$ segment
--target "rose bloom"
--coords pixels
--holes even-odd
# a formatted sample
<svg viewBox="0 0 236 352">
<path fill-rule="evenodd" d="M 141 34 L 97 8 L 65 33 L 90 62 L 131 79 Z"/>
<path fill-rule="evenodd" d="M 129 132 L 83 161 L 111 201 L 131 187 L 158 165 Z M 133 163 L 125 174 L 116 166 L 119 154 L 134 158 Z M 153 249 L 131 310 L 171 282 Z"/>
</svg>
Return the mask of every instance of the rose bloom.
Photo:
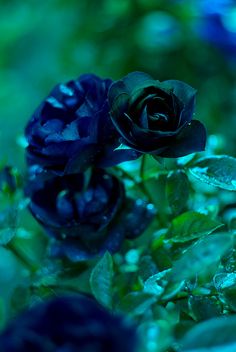
<svg viewBox="0 0 236 352">
<path fill-rule="evenodd" d="M 31 168 L 31 172 L 36 170 L 47 171 L 60 175 L 77 172 L 82 172 L 91 166 L 107 167 L 115 165 L 123 161 L 131 160 L 137 158 L 137 152 L 128 150 L 115 150 L 120 145 L 119 136 L 109 118 L 109 108 L 107 98 L 108 90 L 112 82 L 110 79 L 102 79 L 95 75 L 91 74 L 85 74 L 80 76 L 77 80 L 72 80 L 65 84 L 58 84 L 36 110 L 26 126 L 25 134 L 28 145 L 26 152 L 27 163 Z"/>
<path fill-rule="evenodd" d="M 92 174 L 83 173 L 51 177 L 48 179 L 38 178 L 33 182 L 29 183 L 26 189 L 26 192 L 30 198 L 30 202 L 29 207 L 33 215 L 44 227 L 48 235 L 54 239 L 51 246 L 51 254 L 55 256 L 64 256 L 73 261 L 78 261 L 86 259 L 96 255 L 101 255 L 107 250 L 113 253 L 119 250 L 125 238 L 132 239 L 140 236 L 147 227 L 154 217 L 155 211 L 153 205 L 147 203 L 139 199 L 135 200 L 126 196 L 123 184 L 118 178 L 113 175 L 108 173 L 101 169 L 94 169 Z"/>
<path fill-rule="evenodd" d="M 113 315 L 100 306 L 91 298 L 82 295 L 58 297 L 34 306 L 13 320 L 5 330 L 0 334 L 0 352 L 78 352 L 76 351 L 85 352 L 132 352 L 136 351 L 137 341 L 137 336 L 136 331 L 133 325 L 122 317 Z"/>
<path fill-rule="evenodd" d="M 172 80 L 161 82 L 155 80 L 146 73 L 138 72 L 134 72 L 129 74 L 122 79 L 113 83 L 110 88 L 109 93 L 109 101 L 111 112 L 111 118 L 118 132 L 122 138 L 122 143 L 134 150 L 144 153 L 148 153 L 154 156 L 167 157 L 180 157 L 195 152 L 204 150 L 206 141 L 206 132 L 202 123 L 197 120 L 192 120 L 194 110 L 196 90 L 183 82 Z"/>
</svg>

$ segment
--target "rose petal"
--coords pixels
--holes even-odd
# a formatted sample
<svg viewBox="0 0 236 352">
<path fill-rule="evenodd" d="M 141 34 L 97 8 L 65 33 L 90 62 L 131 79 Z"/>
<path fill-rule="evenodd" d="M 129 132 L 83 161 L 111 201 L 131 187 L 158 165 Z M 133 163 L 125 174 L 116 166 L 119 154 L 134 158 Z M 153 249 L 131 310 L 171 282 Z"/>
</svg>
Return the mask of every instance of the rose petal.
<svg viewBox="0 0 236 352">
<path fill-rule="evenodd" d="M 163 81 L 163 86 L 169 87 L 169 89 L 173 89 L 173 92 L 179 99 L 184 104 L 184 108 L 182 113 L 181 115 L 181 119 L 180 123 L 186 122 L 190 122 L 192 119 L 193 114 L 195 106 L 195 102 L 196 92 L 197 92 L 194 88 L 187 84 L 181 81 L 175 80 L 166 80 L 168 81 Z"/>
<path fill-rule="evenodd" d="M 171 104 L 172 100 L 170 95 L 168 91 L 163 86 L 163 90 L 160 86 L 161 82 L 154 80 L 149 80 L 151 81 L 146 81 L 142 84 L 136 87 L 135 86 L 131 96 L 129 105 L 131 109 L 135 108 L 134 106 L 141 103 L 143 106 L 142 101 L 144 102 L 150 98 L 155 97 L 160 97 L 166 100 Z"/>
<path fill-rule="evenodd" d="M 125 94 L 130 95 L 133 91 L 135 89 L 141 84 L 141 85 L 145 85 L 145 81 L 154 82 L 155 82 L 152 78 L 152 77 L 145 73 L 141 72 L 132 72 L 126 76 L 121 80 L 114 82 L 111 86 L 109 90 L 108 97 L 110 106 L 114 109 L 113 105 L 115 100 L 120 96 L 118 95 Z"/>
<path fill-rule="evenodd" d="M 123 81 L 119 80 L 119 81 L 114 82 L 111 86 L 108 92 L 108 99 L 110 107 L 113 108 L 114 101 L 121 95 L 124 94 L 128 94 L 128 92 L 125 85 Z"/>
<path fill-rule="evenodd" d="M 138 158 L 142 155 L 141 153 L 131 148 L 132 149 L 111 150 L 113 149 L 107 148 L 104 152 L 103 157 L 102 155 L 101 159 L 100 163 L 99 161 L 97 166 L 103 168 L 111 167 L 126 161 L 136 160 Z"/>
<path fill-rule="evenodd" d="M 206 130 L 204 126 L 201 122 L 197 120 L 193 120 L 190 125 L 188 125 L 184 128 L 182 130 L 178 135 L 172 142 L 163 152 L 159 153 L 152 153 L 160 156 L 170 158 L 174 158 L 184 156 L 196 152 L 202 151 L 205 149 L 206 139 Z"/>
<path fill-rule="evenodd" d="M 127 92 L 130 93 L 141 84 L 142 84 L 146 81 L 153 81 L 153 78 L 148 74 L 143 72 L 137 71 L 130 73 L 123 78 L 122 81 L 124 82 L 126 89 Z"/>
<path fill-rule="evenodd" d="M 126 93 L 122 93 L 116 97 L 113 101 L 113 103 L 111 107 L 111 117 L 116 117 L 118 118 L 124 114 L 128 110 L 129 98 L 130 98 L 128 94 Z"/>
<path fill-rule="evenodd" d="M 76 94 L 75 96 L 75 92 L 73 87 L 68 85 L 69 84 L 57 84 L 50 93 L 50 96 L 54 97 L 58 102 L 63 102 L 63 106 L 64 105 L 69 109 L 74 109 L 82 102 L 83 96 L 82 92 L 81 90 L 80 95 Z"/>
<path fill-rule="evenodd" d="M 27 161 L 28 165 L 39 165 L 44 168 L 51 171 L 55 174 L 62 175 L 68 173 L 83 172 L 89 166 L 95 162 L 96 156 L 101 152 L 97 144 L 90 142 L 88 138 L 84 138 L 83 140 L 73 141 L 66 141 L 58 143 L 53 143 L 42 149 L 40 154 L 33 148 L 29 146 L 26 153 Z"/>
<path fill-rule="evenodd" d="M 143 128 L 140 127 L 135 123 L 132 120 L 128 115 L 124 114 L 123 116 L 118 115 L 112 118 L 113 122 L 121 136 L 122 136 L 124 140 L 124 144 L 125 144 L 136 150 L 140 152 L 154 152 L 161 151 L 167 146 L 171 143 L 171 141 L 180 131 L 183 126 L 175 131 L 156 131 Z"/>
<path fill-rule="evenodd" d="M 94 164 L 96 160 L 97 155 L 99 155 L 100 151 L 97 144 L 87 144 L 83 145 L 81 144 L 77 151 L 73 153 L 73 157 L 70 158 L 64 170 L 64 174 L 74 173 L 79 172 L 84 172 L 89 166 Z"/>
</svg>

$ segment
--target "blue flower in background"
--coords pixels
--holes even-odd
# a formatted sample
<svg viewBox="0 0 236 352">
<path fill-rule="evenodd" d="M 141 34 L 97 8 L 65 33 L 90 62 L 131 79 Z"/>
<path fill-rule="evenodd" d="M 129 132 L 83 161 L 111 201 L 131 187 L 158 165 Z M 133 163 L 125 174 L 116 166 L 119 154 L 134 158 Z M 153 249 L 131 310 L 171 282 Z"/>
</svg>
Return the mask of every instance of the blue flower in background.
<svg viewBox="0 0 236 352">
<path fill-rule="evenodd" d="M 230 6 L 234 5 L 235 1 L 233 0 L 210 0 L 212 1 L 206 0 L 195 0 L 196 5 L 205 13 L 209 13 L 208 14 L 212 13 L 216 13 L 223 14 L 229 7 Z"/>
<path fill-rule="evenodd" d="M 38 167 L 46 171 L 50 171 L 56 174 L 60 175 L 77 172 L 82 172 L 91 166 L 95 165 L 101 167 L 105 167 L 112 166 L 123 161 L 131 160 L 138 157 L 138 153 L 128 150 L 115 150 L 119 145 L 119 136 L 116 132 L 109 118 L 109 109 L 107 99 L 108 90 L 112 82 L 110 79 L 102 79 L 92 74 L 84 74 L 78 79 L 67 83 L 56 86 L 45 100 L 38 108 L 33 115 L 27 125 L 25 132 L 28 143 L 26 158 L 29 166 Z"/>
<path fill-rule="evenodd" d="M 210 1 L 204 0 L 197 4 L 200 10 L 199 14 L 200 18 L 197 24 L 197 31 L 200 36 L 205 40 L 213 44 L 217 47 L 221 49 L 228 57 L 235 58 L 236 56 L 236 5 L 234 1 L 230 0 L 218 0 Z"/>
<path fill-rule="evenodd" d="M 112 84 L 109 93 L 109 102 L 111 109 L 111 117 L 115 127 L 122 137 L 123 143 L 133 149 L 143 153 L 149 153 L 155 156 L 168 157 L 180 157 L 195 152 L 204 150 L 206 141 L 206 133 L 204 125 L 199 120 L 192 120 L 194 111 L 196 90 L 183 82 L 174 80 L 160 82 L 154 79 L 146 73 L 138 72 L 134 72 L 129 74 L 122 79 Z"/>
<path fill-rule="evenodd" d="M 122 317 L 112 315 L 92 299 L 86 296 L 79 295 L 77 296 L 67 296 L 55 298 L 35 306 L 22 314 L 10 323 L 10 324 L 0 336 L 0 352 L 83 352 L 132 352 L 136 351 L 137 341 L 137 334 L 134 326 Z"/>
<path fill-rule="evenodd" d="M 57 176 L 44 180 L 39 178 L 34 182 L 28 183 L 27 192 L 31 199 L 29 207 L 35 218 L 42 224 L 46 231 L 54 240 L 51 247 L 51 254 L 54 256 L 64 256 L 75 262 L 89 258 L 95 255 L 101 255 L 107 250 L 111 252 L 115 252 L 119 250 L 124 238 L 134 238 L 142 234 L 153 218 L 155 212 L 152 205 L 140 200 L 136 201 L 125 196 L 124 186 L 119 179 L 112 175 L 105 172 L 101 169 L 95 169 L 91 175 L 87 173 L 66 175 L 62 177 Z"/>
</svg>

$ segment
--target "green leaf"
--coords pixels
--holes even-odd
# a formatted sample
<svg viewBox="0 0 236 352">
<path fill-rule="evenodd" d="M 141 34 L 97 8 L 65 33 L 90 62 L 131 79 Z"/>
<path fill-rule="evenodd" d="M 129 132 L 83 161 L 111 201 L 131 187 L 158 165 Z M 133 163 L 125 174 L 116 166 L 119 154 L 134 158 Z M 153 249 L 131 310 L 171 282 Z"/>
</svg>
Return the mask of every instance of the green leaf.
<svg viewBox="0 0 236 352">
<path fill-rule="evenodd" d="M 194 296 L 190 296 L 188 302 L 189 307 L 191 312 L 191 316 L 192 316 L 194 320 L 198 321 L 202 320 L 206 320 L 220 315 L 222 312 L 221 305 L 219 301 L 214 297 Z"/>
<path fill-rule="evenodd" d="M 100 303 L 106 307 L 111 308 L 112 306 L 112 290 L 113 268 L 113 261 L 111 256 L 108 251 L 104 255 L 98 262 L 92 271 L 90 277 L 90 286 L 93 294 L 99 303 Z"/>
<path fill-rule="evenodd" d="M 171 206 L 172 212 L 176 215 L 180 213 L 185 209 L 187 201 L 188 201 L 189 193 L 189 183 L 188 178 L 184 172 L 180 170 L 176 170 L 178 171 L 173 171 L 168 175 L 166 185 L 166 194 L 168 201 L 170 208 Z"/>
<path fill-rule="evenodd" d="M 165 164 L 165 159 L 162 157 L 158 156 L 154 154 L 152 154 L 152 156 L 160 165 L 164 166 Z"/>
<path fill-rule="evenodd" d="M 220 273 L 215 275 L 213 280 L 215 287 L 217 290 L 217 291 L 221 292 L 226 289 L 232 286 L 236 286 L 236 273 Z"/>
<path fill-rule="evenodd" d="M 9 243 L 13 238 L 14 237 L 16 232 L 15 228 L 6 228 L 4 229 L 0 229 L 0 245 L 5 245 Z"/>
<path fill-rule="evenodd" d="M 198 179 L 202 181 L 211 185 L 216 186 L 220 188 L 232 191 L 236 191 L 236 158 L 225 155 L 220 156 L 213 156 L 202 159 L 195 163 L 194 166 L 189 169 L 192 175 L 193 175 Z"/>
<path fill-rule="evenodd" d="M 222 297 L 224 301 L 229 307 L 233 312 L 236 312 L 236 285 L 234 286 L 232 286 L 225 289 L 222 294 Z"/>
<path fill-rule="evenodd" d="M 211 264 L 216 263 L 220 260 L 220 258 L 232 245 L 232 238 L 230 234 L 224 233 L 218 233 L 220 234 L 211 235 L 198 241 L 198 242 L 189 247 L 179 260 L 174 263 L 171 278 L 174 282 L 192 278 L 201 273 L 207 273 Z"/>
<path fill-rule="evenodd" d="M 12 294 L 10 302 L 11 304 L 12 309 L 16 312 L 23 309 L 23 308 L 27 308 L 30 298 L 30 288 L 26 286 L 17 286 L 14 290 Z"/>
<path fill-rule="evenodd" d="M 168 281 L 168 276 L 171 270 L 172 269 L 168 269 L 151 276 L 145 281 L 144 286 L 144 292 L 155 295 L 155 296 L 160 297 L 164 292 L 164 287 L 167 285 Z"/>
<path fill-rule="evenodd" d="M 191 329 L 184 337 L 181 342 L 182 347 L 181 351 L 186 352 L 205 352 L 209 351 L 214 352 L 230 352 L 236 350 L 236 316 L 229 316 L 225 317 L 214 318 L 198 324 Z"/>
<path fill-rule="evenodd" d="M 163 300 L 169 301 L 170 300 L 178 294 L 185 286 L 185 281 L 183 280 L 179 282 L 173 282 L 169 281 L 165 288 L 164 292 L 161 298 Z"/>
<path fill-rule="evenodd" d="M 223 225 L 219 222 L 210 218 L 209 216 L 194 211 L 190 211 L 180 215 L 173 219 L 169 232 L 169 237 L 171 236 L 172 242 L 184 242 L 207 235 L 211 233 L 215 230 Z"/>
<path fill-rule="evenodd" d="M 154 296 L 144 292 L 132 292 L 123 297 L 122 299 L 117 307 L 117 309 L 125 313 L 131 314 L 135 316 L 144 314 L 151 306 L 152 304 L 156 302 L 156 298 Z"/>
<path fill-rule="evenodd" d="M 221 298 L 229 307 L 232 311 L 236 312 L 236 274 L 234 273 L 219 273 L 221 274 L 217 274 L 214 278 L 214 283 L 216 288 L 221 294 Z"/>
<path fill-rule="evenodd" d="M 155 263 L 150 255 L 145 255 L 147 256 L 143 256 L 140 260 L 138 274 L 141 280 L 146 281 L 150 276 L 154 275 L 158 271 L 157 267 Z"/>
<path fill-rule="evenodd" d="M 144 292 L 154 295 L 164 300 L 169 300 L 175 296 L 182 288 L 184 283 L 183 281 L 179 282 L 171 282 L 170 283 L 169 278 L 171 274 L 171 269 L 168 269 L 151 276 L 145 281 L 144 286 Z"/>
</svg>

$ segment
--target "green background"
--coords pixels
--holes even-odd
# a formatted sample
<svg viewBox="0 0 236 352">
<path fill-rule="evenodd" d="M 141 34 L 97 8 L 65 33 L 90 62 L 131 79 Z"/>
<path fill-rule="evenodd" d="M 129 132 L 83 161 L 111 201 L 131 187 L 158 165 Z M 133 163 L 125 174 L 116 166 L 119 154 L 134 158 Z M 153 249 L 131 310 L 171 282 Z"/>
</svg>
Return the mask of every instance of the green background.
<svg viewBox="0 0 236 352">
<path fill-rule="evenodd" d="M 198 90 L 196 117 L 205 123 L 209 135 L 214 135 L 208 140 L 219 153 L 234 155 L 235 151 L 236 106 L 235 73 L 235 63 L 232 58 L 228 58 L 217 48 L 199 38 L 196 29 L 201 19 L 201 13 L 197 1 L 145 0 L 88 0 L 71 0 L 27 1 L 11 0 L 9 1 L 0 1 L 0 75 L 1 79 L 0 94 L 0 146 L 2 162 L 23 167 L 24 159 L 23 142 L 22 137 L 25 124 L 33 112 L 55 84 L 77 78 L 80 74 L 92 72 L 103 77 L 118 79 L 129 72 L 139 70 L 147 72 L 158 80 L 177 79 L 185 81 Z"/>
</svg>

